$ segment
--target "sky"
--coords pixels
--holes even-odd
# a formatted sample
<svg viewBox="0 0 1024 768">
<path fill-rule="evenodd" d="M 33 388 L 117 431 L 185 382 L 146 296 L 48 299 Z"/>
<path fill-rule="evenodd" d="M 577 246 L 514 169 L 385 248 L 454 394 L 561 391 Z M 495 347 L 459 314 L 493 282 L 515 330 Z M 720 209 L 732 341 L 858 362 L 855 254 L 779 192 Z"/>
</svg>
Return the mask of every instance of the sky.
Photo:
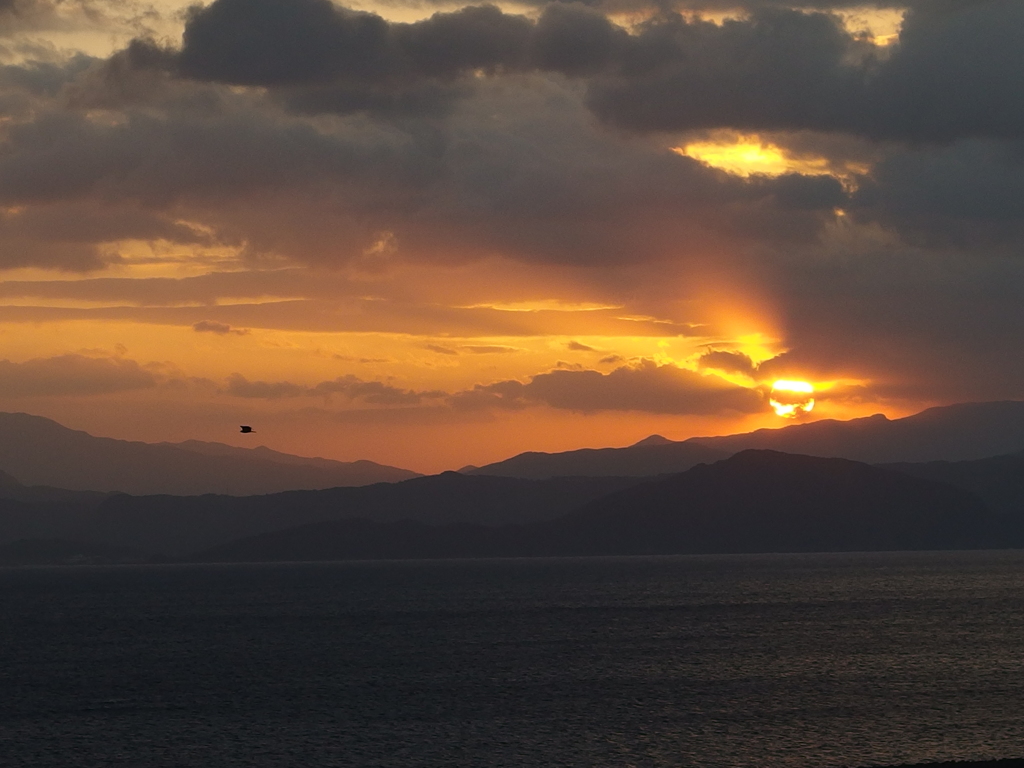
<svg viewBox="0 0 1024 768">
<path fill-rule="evenodd" d="M 675 439 L 882 413 L 893 418 L 953 402 L 1024 398 L 1024 17 L 1019 0 L 930 0 L 868 4 L 830 0 L 603 0 L 472 5 L 424 0 L 364 0 L 348 7 L 325 0 L 218 0 L 197 6 L 175 0 L 0 0 L 0 410 L 39 414 L 98 435 L 151 442 L 209 440 L 347 460 L 367 459 L 429 472 L 498 460 L 522 451 L 627 445 L 654 433 Z M 814 409 L 772 409 L 772 384 L 782 379 L 812 385 Z"/>
</svg>

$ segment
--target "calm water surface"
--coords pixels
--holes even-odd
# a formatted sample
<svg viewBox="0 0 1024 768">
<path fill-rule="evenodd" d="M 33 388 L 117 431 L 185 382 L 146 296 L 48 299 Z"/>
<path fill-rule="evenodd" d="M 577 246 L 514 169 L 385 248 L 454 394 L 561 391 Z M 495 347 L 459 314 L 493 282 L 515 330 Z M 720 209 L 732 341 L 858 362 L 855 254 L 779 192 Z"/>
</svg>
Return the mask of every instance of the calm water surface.
<svg viewBox="0 0 1024 768">
<path fill-rule="evenodd" d="M 5 766 L 554 766 L 848 767 L 922 761 L 1024 757 L 1024 552 L 530 560 L 282 565 L 0 569 L 0 762 Z"/>
</svg>

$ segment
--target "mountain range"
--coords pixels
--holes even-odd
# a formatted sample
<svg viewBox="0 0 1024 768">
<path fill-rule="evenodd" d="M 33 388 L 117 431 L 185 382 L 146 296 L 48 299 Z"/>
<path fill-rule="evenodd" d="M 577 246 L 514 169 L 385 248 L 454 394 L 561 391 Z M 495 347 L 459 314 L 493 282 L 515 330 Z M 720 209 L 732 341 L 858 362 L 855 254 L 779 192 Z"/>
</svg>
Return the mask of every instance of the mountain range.
<svg viewBox="0 0 1024 768">
<path fill-rule="evenodd" d="M 394 558 L 566 556 L 963 549 L 994 547 L 1021 542 L 1021 518 L 1008 521 L 971 493 L 941 483 L 857 462 L 751 450 L 719 462 L 613 492 L 556 519 L 514 525 L 488 526 L 465 522 L 431 526 L 411 519 L 384 523 L 348 518 L 320 522 L 244 538 L 199 554 L 199 559 L 218 561 L 315 560 Z"/>
<path fill-rule="evenodd" d="M 346 463 L 196 441 L 154 445 L 92 437 L 38 417 L 0 413 L 0 465 L 11 473 L 0 472 L 0 562 L 136 562 L 156 559 L 249 560 L 701 553 L 1003 547 L 1024 547 L 1024 402 L 955 405 L 892 421 L 879 416 L 845 422 L 826 421 L 740 435 L 674 442 L 655 435 L 629 448 L 584 450 L 555 454 L 527 453 L 492 466 L 426 476 L 367 462 Z M 293 490 L 298 483 L 325 482 L 341 477 L 352 486 Z M 393 481 L 355 486 L 373 474 L 380 471 Z M 150 493 L 152 488 L 201 488 L 203 492 Z M 218 482 L 233 492 L 207 493 Z M 991 449 L 1003 454 L 977 458 Z M 264 486 L 279 492 L 252 492 Z"/>
<path fill-rule="evenodd" d="M 562 478 L 540 481 L 512 478 L 468 477 L 451 472 L 391 484 L 239 497 L 208 494 L 200 496 L 145 496 L 88 494 L 59 503 L 44 502 L 33 505 L 23 500 L 36 489 L 0 489 L 0 545 L 26 539 L 71 540 L 92 546 L 101 544 L 119 547 L 143 557 L 161 556 L 180 557 L 244 536 L 277 531 L 316 521 L 356 518 L 379 524 L 410 519 L 429 526 L 468 522 L 489 526 L 551 519 L 638 481 L 634 479 L 610 478 Z"/>
<path fill-rule="evenodd" d="M 698 437 L 676 442 L 655 435 L 626 448 L 585 449 L 558 453 L 527 452 L 486 466 L 463 469 L 469 474 L 540 478 L 570 474 L 591 476 L 610 475 L 653 475 L 684 471 L 700 463 L 718 460 L 752 448 L 828 458 L 843 458 L 869 463 L 956 461 L 979 459 L 1024 450 L 1024 400 L 960 404 L 932 408 L 908 417 L 891 420 L 881 414 L 847 421 L 825 420 L 721 437 Z"/>
<path fill-rule="evenodd" d="M 234 495 L 266 494 L 296 489 L 319 489 L 398 481 L 417 477 L 419 473 L 366 461 L 347 462 L 292 456 L 261 447 L 249 449 L 196 441 L 152 444 L 92 436 L 82 431 L 72 430 L 46 418 L 20 413 L 0 413 L 0 468 L 27 486 L 51 486 L 72 490 L 150 494 L 193 495 L 211 493 Z"/>
<path fill-rule="evenodd" d="M 971 462 L 874 466 L 852 461 L 752 450 L 712 464 L 701 464 L 686 472 L 652 478 L 561 478 L 538 480 L 445 473 L 391 484 L 241 497 L 209 495 L 191 497 L 85 493 L 18 486 L 8 479 L 0 487 L 0 562 L 66 562 L 80 559 L 113 562 L 160 559 L 241 560 L 300 560 L 409 557 L 454 557 L 914 549 L 951 549 L 1024 546 L 1024 456 L 1006 456 Z"/>
</svg>

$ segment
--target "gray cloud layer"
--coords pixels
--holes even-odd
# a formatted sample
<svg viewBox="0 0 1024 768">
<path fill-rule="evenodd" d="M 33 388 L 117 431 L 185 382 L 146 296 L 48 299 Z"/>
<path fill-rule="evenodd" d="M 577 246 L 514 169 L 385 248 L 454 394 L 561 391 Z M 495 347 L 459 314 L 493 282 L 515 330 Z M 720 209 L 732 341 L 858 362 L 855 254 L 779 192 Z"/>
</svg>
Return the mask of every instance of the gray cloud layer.
<svg viewBox="0 0 1024 768">
<path fill-rule="evenodd" d="M 11 397 L 91 396 L 150 388 L 157 385 L 159 378 L 132 360 L 113 358 L 96 358 L 73 354 L 67 354 L 58 357 L 34 359 L 19 363 L 0 359 L 0 396 Z"/>
<path fill-rule="evenodd" d="M 180 51 L 161 50 L 138 40 L 127 54 L 138 67 L 161 66 L 198 81 L 272 87 L 295 106 L 310 111 L 407 110 L 435 109 L 452 96 L 451 82 L 478 73 L 541 71 L 582 78 L 588 88 L 587 102 L 597 116 L 611 124 L 641 131 L 675 131 L 726 127 L 750 130 L 820 130 L 917 141 L 943 141 L 982 136 L 1021 138 L 1024 121 L 1024 49 L 1017 43 L 1024 23 L 1024 5 L 1011 0 L 966 3 L 940 0 L 908 10 L 898 45 L 882 53 L 847 30 L 836 15 L 756 5 L 747 18 L 717 24 L 672 14 L 657 15 L 630 34 L 601 13 L 578 3 L 545 5 L 536 22 L 489 6 L 471 6 L 412 24 L 389 23 L 375 14 L 346 10 L 326 0 L 219 0 L 190 12 Z"/>
<path fill-rule="evenodd" d="M 401 389 L 379 381 L 365 381 L 350 375 L 310 387 L 288 382 L 249 381 L 238 373 L 229 378 L 226 393 L 239 397 L 265 399 L 275 399 L 340 394 L 352 400 L 380 406 L 446 405 L 459 410 L 487 409 L 516 410 L 540 406 L 586 413 L 601 411 L 635 411 L 664 414 L 706 415 L 729 413 L 750 413 L 763 410 L 764 400 L 759 392 L 742 388 L 671 365 L 660 365 L 646 359 L 634 365 L 620 367 L 608 373 L 585 369 L 555 370 L 533 376 L 527 383 L 516 380 L 501 381 L 450 394 L 438 391 L 418 392 Z"/>
<path fill-rule="evenodd" d="M 1024 217 L 1024 3 L 998 0 L 913 2 L 897 45 L 883 51 L 850 33 L 828 11 L 851 5 L 822 1 L 783 5 L 824 12 L 799 13 L 774 2 L 695 2 L 670 7 L 747 8 L 749 16 L 718 25 L 663 11 L 630 31 L 608 20 L 609 5 L 540 4 L 536 20 L 484 6 L 446 12 L 413 24 L 399 24 L 317 0 L 218 0 L 190 12 L 180 46 L 138 40 L 104 62 L 83 56 L 0 68 L 0 268 L 38 266 L 85 271 L 119 260 L 122 239 L 158 241 L 187 252 L 213 246 L 238 249 L 242 262 L 275 259 L 383 273 L 394 262 L 454 262 L 489 257 L 586 269 L 590 284 L 637 304 L 693 298 L 704 274 L 738 279 L 778 307 L 780 329 L 793 351 L 782 363 L 810 370 L 891 377 L 943 396 L 1020 394 L 1016 346 L 1024 330 L 1024 270 L 1020 262 Z M 667 148 L 713 128 L 771 133 L 776 143 L 870 166 L 845 185 L 827 174 L 740 178 L 670 153 Z M 276 327 L 407 331 L 415 319 L 432 331 L 537 332 L 518 317 L 438 306 L 426 297 L 399 319 L 392 304 L 340 310 L 321 294 L 315 311 L 284 304 L 257 309 Z M 253 292 L 215 276 L 191 282 L 101 282 L 77 287 L 76 296 L 141 305 L 215 303 L 219 295 L 304 297 L 285 274 L 252 279 Z M 565 381 L 586 387 L 592 409 L 641 391 L 633 402 L 678 407 L 652 381 L 675 373 L 559 372 L 474 396 L 509 403 L 558 402 Z M 254 308 L 141 309 L 129 306 L 88 315 L 176 323 L 212 333 L 258 324 Z M 85 317 L 85 310 L 4 308 L 4 318 Z M 370 392 L 344 380 L 334 385 L 339 396 L 408 397 L 408 393 Z M 719 355 L 706 364 L 742 371 L 743 361 Z M 951 360 L 966 361 L 954 376 L 934 377 Z M 279 280 L 277 290 L 257 291 L 259 280 Z M 255 382 L 236 382 L 237 393 L 257 391 Z M 39 287 L 57 297 L 65 286 Z"/>
</svg>

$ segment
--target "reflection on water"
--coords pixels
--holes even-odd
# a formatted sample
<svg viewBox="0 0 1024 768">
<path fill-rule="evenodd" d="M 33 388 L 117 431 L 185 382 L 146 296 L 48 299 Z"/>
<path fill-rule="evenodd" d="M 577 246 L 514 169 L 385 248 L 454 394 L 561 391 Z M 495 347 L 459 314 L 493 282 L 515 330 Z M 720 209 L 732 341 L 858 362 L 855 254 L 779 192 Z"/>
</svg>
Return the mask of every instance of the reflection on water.
<svg viewBox="0 0 1024 768">
<path fill-rule="evenodd" d="M 1024 552 L 760 556 L 0 570 L 1 656 L 0 738 L 6 766 L 710 766 L 846 766 L 1022 756 L 1024 721 Z"/>
</svg>

